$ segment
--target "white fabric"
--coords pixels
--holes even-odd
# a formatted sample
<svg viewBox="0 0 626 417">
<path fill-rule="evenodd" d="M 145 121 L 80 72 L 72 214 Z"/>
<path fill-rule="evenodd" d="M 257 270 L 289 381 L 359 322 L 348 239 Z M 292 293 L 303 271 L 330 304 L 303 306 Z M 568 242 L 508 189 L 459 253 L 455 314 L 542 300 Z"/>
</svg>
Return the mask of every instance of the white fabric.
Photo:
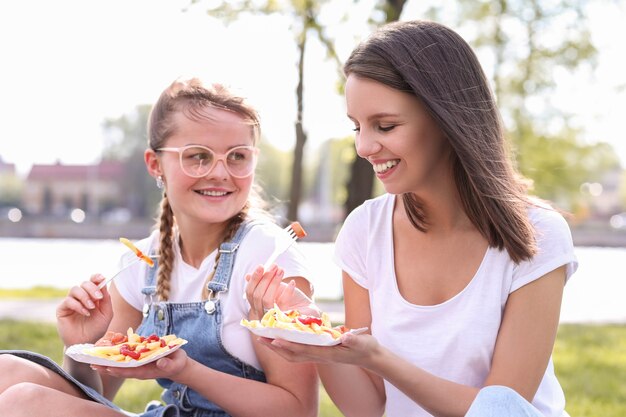
<svg viewBox="0 0 626 417">
<path fill-rule="evenodd" d="M 480 266 L 472 280 L 459 294 L 440 304 L 429 306 L 414 305 L 406 301 L 399 292 L 393 266 L 394 252 L 392 230 L 392 216 L 395 198 L 387 194 L 366 202 L 352 212 L 346 220 L 336 240 L 335 261 L 357 283 L 369 291 L 372 320 L 372 332 L 379 342 L 404 359 L 431 373 L 458 383 L 481 387 L 489 371 L 495 343 L 507 299 L 510 293 L 564 264 L 568 279 L 577 267 L 570 231 L 563 217 L 549 208 L 531 208 L 528 214 L 537 231 L 538 253 L 531 261 L 515 265 L 506 252 L 491 248 L 487 250 Z M 535 397 L 533 403 L 546 417 L 564 417 L 564 397 L 551 360 Z M 429 416 L 429 414 L 392 385 L 385 381 L 387 399 L 386 412 L 389 417 Z"/>
<path fill-rule="evenodd" d="M 245 275 L 251 272 L 259 265 L 264 264 L 271 253 L 279 233 L 284 233 L 276 224 L 267 223 L 254 226 L 245 236 L 237 251 L 228 291 L 220 294 L 223 314 L 222 341 L 225 348 L 230 354 L 258 369 L 262 369 L 252 347 L 251 333 L 239 323 L 243 317 L 247 319 L 250 305 L 243 297 L 245 286 Z M 171 277 L 171 288 L 169 301 L 176 303 L 201 301 L 201 290 L 209 274 L 213 271 L 217 249 L 205 258 L 198 269 L 185 263 L 182 258 L 178 244 L 176 244 L 174 265 Z M 141 291 L 144 286 L 148 265 L 144 262 L 137 262 L 122 273 L 115 280 L 115 284 L 122 297 L 133 307 L 141 312 L 144 302 L 144 297 Z M 285 270 L 285 277 L 309 276 L 308 269 L 301 251 L 295 242 L 290 249 L 278 257 L 275 263 Z M 143 253 L 149 253 L 150 249 L 158 246 L 158 231 L 155 231 L 147 238 L 135 243 Z M 122 259 L 121 264 L 128 262 L 128 255 Z M 175 243 L 180 239 L 174 239 Z"/>
</svg>

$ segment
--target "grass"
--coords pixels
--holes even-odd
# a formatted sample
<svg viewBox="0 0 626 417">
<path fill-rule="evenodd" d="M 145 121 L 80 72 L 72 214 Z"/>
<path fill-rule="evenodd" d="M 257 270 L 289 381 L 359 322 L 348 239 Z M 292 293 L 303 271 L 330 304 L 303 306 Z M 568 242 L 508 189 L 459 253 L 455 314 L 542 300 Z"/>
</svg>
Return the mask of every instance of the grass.
<svg viewBox="0 0 626 417">
<path fill-rule="evenodd" d="M 559 331 L 553 357 L 557 374 L 566 394 L 568 413 L 575 417 L 626 417 L 626 338 L 626 326 L 614 325 L 561 325 Z M 11 335 L 0 339 L 0 349 L 22 349 L 35 351 L 50 357 L 58 363 L 62 360 L 62 347 L 54 325 L 48 324 L 0 320 L 0 335 Z M 140 412 L 149 400 L 158 399 L 161 389 L 152 381 L 127 380 L 116 398 L 116 403 L 129 411 Z M 322 389 L 320 393 L 320 417 L 337 417 L 342 416 Z"/>
<path fill-rule="evenodd" d="M 15 299 L 19 298 L 44 299 L 53 299 L 65 297 L 68 293 L 68 289 L 63 289 L 45 286 L 36 286 L 28 289 L 8 289 L 0 288 L 0 299 Z"/>
</svg>

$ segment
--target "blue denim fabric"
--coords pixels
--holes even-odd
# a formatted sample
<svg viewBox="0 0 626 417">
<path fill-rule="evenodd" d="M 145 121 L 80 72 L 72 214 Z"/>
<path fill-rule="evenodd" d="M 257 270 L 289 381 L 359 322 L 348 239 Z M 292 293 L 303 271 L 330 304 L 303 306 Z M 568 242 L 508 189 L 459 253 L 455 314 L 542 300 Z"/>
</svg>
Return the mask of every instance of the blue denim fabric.
<svg viewBox="0 0 626 417">
<path fill-rule="evenodd" d="M 182 347 L 190 357 L 206 366 L 219 371 L 240 377 L 265 382 L 266 378 L 264 373 L 232 356 L 224 348 L 221 337 L 222 317 L 222 308 L 219 297 L 220 292 L 227 291 L 237 247 L 254 222 L 244 222 L 230 242 L 223 243 L 220 247 L 220 257 L 215 275 L 208 285 L 210 296 L 208 302 L 179 303 L 156 302 L 156 275 L 158 260 L 154 253 L 149 254 L 155 263 L 155 268 L 150 268 L 142 291 L 145 296 L 144 319 L 136 332 L 142 336 L 174 334 L 189 341 Z M 143 417 L 228 417 L 228 414 L 193 390 L 186 386 L 167 379 L 156 380 L 165 389 L 161 397 L 166 404 L 150 403 L 143 414 L 136 414 L 125 412 L 90 387 L 79 382 L 49 358 L 32 352 L 20 351 L 0 351 L 0 354 L 12 354 L 28 359 L 52 370 L 80 388 L 92 399 L 130 416 Z M 207 384 L 213 383 L 209 380 Z"/>
<path fill-rule="evenodd" d="M 221 337 L 222 315 L 222 308 L 219 297 L 220 292 L 227 291 L 237 247 L 253 223 L 243 223 L 231 242 L 223 243 L 220 248 L 221 254 L 215 275 L 208 285 L 210 297 L 207 302 L 180 303 L 155 302 L 156 286 L 156 266 L 150 269 L 142 292 L 145 296 L 144 320 L 136 332 L 141 335 L 148 336 L 153 333 L 159 335 L 174 334 L 189 341 L 183 348 L 190 357 L 210 368 L 236 376 L 266 382 L 264 373 L 232 356 L 224 348 Z M 162 396 L 164 403 L 177 407 L 181 417 L 224 417 L 228 415 L 216 405 L 203 397 L 199 393 L 184 385 L 165 379 L 156 380 L 165 390 Z M 159 409 L 164 407 L 156 407 L 140 416 L 145 417 L 160 416 Z M 151 254 L 153 260 L 157 265 L 158 259 Z"/>
<path fill-rule="evenodd" d="M 543 415 L 530 403 L 515 391 L 509 387 L 501 386 L 488 386 L 481 389 L 478 394 L 467 413 L 465 417 L 543 417 Z"/>
</svg>

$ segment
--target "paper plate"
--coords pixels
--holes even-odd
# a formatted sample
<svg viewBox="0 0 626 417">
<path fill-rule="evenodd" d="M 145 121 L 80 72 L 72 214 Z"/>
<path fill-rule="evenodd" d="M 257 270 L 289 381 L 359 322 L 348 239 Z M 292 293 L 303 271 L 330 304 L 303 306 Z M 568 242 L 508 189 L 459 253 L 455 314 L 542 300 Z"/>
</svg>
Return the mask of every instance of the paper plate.
<svg viewBox="0 0 626 417">
<path fill-rule="evenodd" d="M 84 353 L 85 350 L 95 346 L 92 344 L 78 344 L 70 346 L 66 349 L 65 354 L 76 361 L 89 364 L 111 367 L 128 368 L 138 367 L 150 363 L 170 354 L 177 350 L 182 346 L 188 342 L 184 341 L 179 345 L 177 345 L 170 349 L 160 353 L 160 354 L 149 357 L 142 360 L 131 360 L 128 362 L 119 362 L 99 357 L 97 357 Z"/>
<path fill-rule="evenodd" d="M 273 339 L 279 338 L 293 342 L 310 345 L 325 346 L 331 346 L 341 344 L 341 338 L 335 339 L 328 333 L 318 334 L 310 333 L 297 330 L 279 328 L 265 327 L 261 327 L 251 328 L 242 324 L 245 327 L 254 334 L 263 337 Z M 345 333 L 359 334 L 367 331 L 367 327 L 362 328 L 353 329 Z"/>
</svg>

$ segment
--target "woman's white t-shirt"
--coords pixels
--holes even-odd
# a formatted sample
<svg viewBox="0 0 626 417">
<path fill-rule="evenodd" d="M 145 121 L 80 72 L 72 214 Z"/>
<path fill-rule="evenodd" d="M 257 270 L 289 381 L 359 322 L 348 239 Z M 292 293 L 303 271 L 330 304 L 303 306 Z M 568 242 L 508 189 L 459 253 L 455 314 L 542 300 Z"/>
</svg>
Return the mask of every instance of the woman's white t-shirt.
<svg viewBox="0 0 626 417">
<path fill-rule="evenodd" d="M 223 316 L 222 339 L 224 347 L 231 355 L 256 368 L 262 369 L 252 347 L 251 333 L 240 324 L 241 318 L 247 318 L 250 306 L 243 296 L 246 283 L 245 275 L 252 272 L 257 266 L 265 263 L 272 251 L 280 233 L 285 233 L 279 226 L 269 222 L 253 226 L 244 237 L 237 250 L 228 290 L 219 295 Z M 179 240 L 176 236 L 174 248 L 175 257 L 171 278 L 171 288 L 169 301 L 175 303 L 194 302 L 201 301 L 201 292 L 207 278 L 214 268 L 217 249 L 208 255 L 197 269 L 183 261 L 178 244 Z M 136 262 L 115 279 L 116 288 L 125 301 L 141 312 L 145 299 L 141 291 L 145 284 L 148 265 L 144 262 Z M 274 262 L 285 271 L 284 277 L 309 276 L 305 260 L 296 242 Z M 149 237 L 136 243 L 137 248 L 146 254 L 158 246 L 159 232 L 155 230 Z M 121 264 L 128 262 L 128 257 L 123 257 Z"/>
<path fill-rule="evenodd" d="M 380 343 L 404 359 L 432 374 L 462 384 L 478 387 L 482 386 L 490 370 L 494 348 L 506 302 L 510 293 L 565 264 L 566 276 L 570 277 L 577 268 L 570 230 L 563 217 L 552 209 L 535 207 L 529 210 L 529 217 L 536 230 L 538 253 L 530 260 L 516 265 L 505 252 L 490 247 L 486 252 L 479 268 L 469 284 L 457 295 L 439 305 L 425 306 L 411 304 L 402 297 L 398 288 L 394 270 L 394 251 L 392 225 L 392 217 L 395 199 L 393 195 L 387 194 L 367 201 L 348 216 L 336 240 L 335 261 L 358 284 L 368 290 L 372 319 L 372 333 Z M 564 411 L 565 400 L 551 360 L 532 403 L 546 416 L 555 417 L 568 416 Z M 385 381 L 387 417 L 431 416 L 427 412 L 391 384 Z"/>
</svg>

